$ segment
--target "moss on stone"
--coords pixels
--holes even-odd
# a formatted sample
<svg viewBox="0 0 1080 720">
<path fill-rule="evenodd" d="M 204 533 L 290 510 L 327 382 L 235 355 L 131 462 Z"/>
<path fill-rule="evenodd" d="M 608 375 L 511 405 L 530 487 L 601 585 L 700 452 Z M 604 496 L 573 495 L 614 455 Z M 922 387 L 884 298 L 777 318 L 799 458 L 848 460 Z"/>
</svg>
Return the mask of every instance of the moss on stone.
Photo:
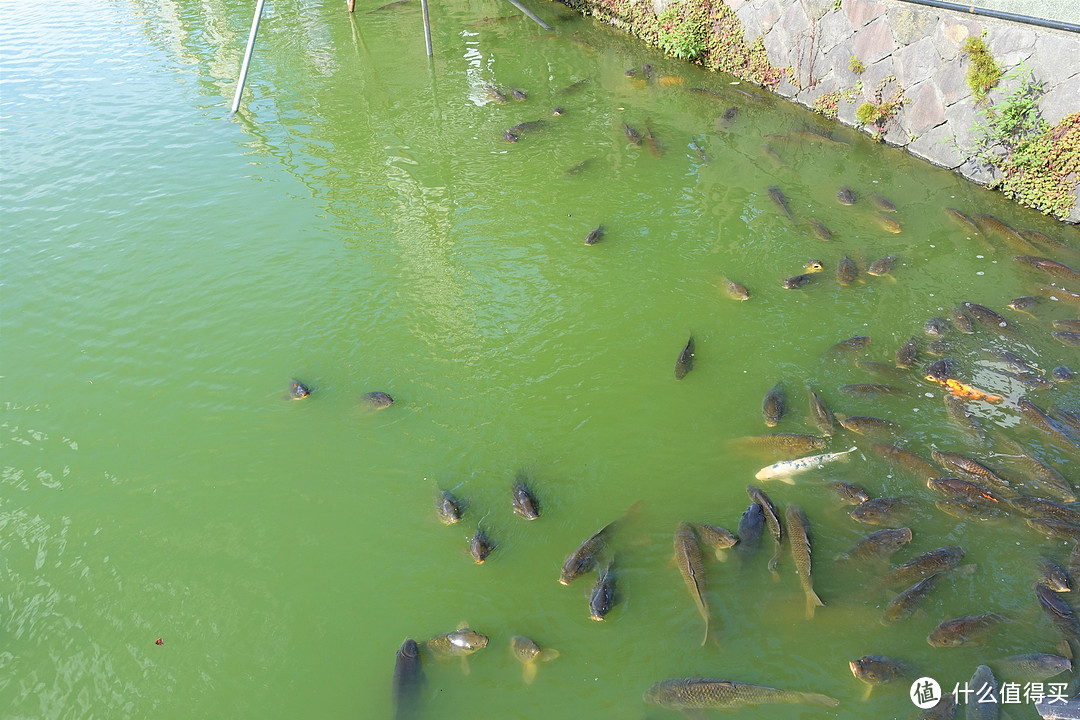
<svg viewBox="0 0 1080 720">
<path fill-rule="evenodd" d="M 970 63 L 966 77 L 968 85 L 976 101 L 982 101 L 990 90 L 998 83 L 1003 71 L 993 58 L 984 41 L 979 37 L 969 36 L 962 47 L 962 52 L 968 55 Z"/>
<path fill-rule="evenodd" d="M 864 125 L 876 122 L 880 116 L 877 106 L 869 102 L 865 102 L 856 109 L 856 118 L 859 123 Z"/>
</svg>

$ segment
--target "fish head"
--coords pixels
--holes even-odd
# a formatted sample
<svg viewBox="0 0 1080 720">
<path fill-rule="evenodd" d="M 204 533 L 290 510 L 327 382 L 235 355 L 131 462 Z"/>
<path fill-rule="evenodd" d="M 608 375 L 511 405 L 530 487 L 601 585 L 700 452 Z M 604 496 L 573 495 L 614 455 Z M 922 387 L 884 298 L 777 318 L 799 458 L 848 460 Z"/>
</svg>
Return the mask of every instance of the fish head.
<svg viewBox="0 0 1080 720">
<path fill-rule="evenodd" d="M 486 647 L 488 643 L 488 638 L 484 635 L 466 628 L 449 634 L 448 638 L 450 645 L 462 651 L 472 652 Z"/>
<path fill-rule="evenodd" d="M 809 259 L 805 264 L 803 269 L 807 272 L 819 272 L 824 270 L 824 266 L 821 260 L 815 259 Z"/>
<path fill-rule="evenodd" d="M 531 640 L 522 636 L 513 636 L 511 640 L 511 647 L 516 657 L 523 662 L 528 662 L 537 656 L 540 652 L 540 648 Z"/>
<path fill-rule="evenodd" d="M 677 693 L 676 680 L 669 680 L 656 683 L 646 690 L 643 695 L 643 699 L 646 704 L 662 706 L 669 705 L 677 699 Z"/>
<path fill-rule="evenodd" d="M 873 666 L 865 657 L 855 660 L 849 661 L 849 667 L 853 676 L 858 679 L 868 682 L 874 682 L 873 671 Z"/>
<path fill-rule="evenodd" d="M 568 585 L 575 580 L 590 570 L 595 566 L 595 559 L 581 553 L 576 552 L 565 562 L 560 574 L 559 583 L 563 585 Z"/>
<path fill-rule="evenodd" d="M 852 673 L 857 679 L 870 684 L 880 684 L 888 682 L 894 678 L 901 669 L 896 661 L 879 656 L 871 655 L 866 655 L 848 663 Z"/>
<path fill-rule="evenodd" d="M 603 621 L 610 610 L 612 606 L 612 594 L 599 590 L 594 593 L 590 599 L 590 619 L 597 621 Z"/>
<path fill-rule="evenodd" d="M 956 635 L 943 635 L 934 639 L 930 644 L 936 647 L 957 647 L 963 644 L 965 639 L 964 636 Z"/>
</svg>

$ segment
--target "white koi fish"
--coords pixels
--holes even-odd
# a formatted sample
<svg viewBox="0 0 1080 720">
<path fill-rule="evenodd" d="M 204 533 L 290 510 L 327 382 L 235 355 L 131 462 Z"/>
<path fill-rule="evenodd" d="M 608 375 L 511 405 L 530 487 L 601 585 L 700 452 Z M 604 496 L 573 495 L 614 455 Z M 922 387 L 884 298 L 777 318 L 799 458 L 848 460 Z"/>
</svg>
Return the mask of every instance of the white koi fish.
<svg viewBox="0 0 1080 720">
<path fill-rule="evenodd" d="M 779 462 L 761 469 L 756 473 L 755 478 L 761 481 L 776 479 L 788 484 L 795 484 L 791 476 L 834 461 L 847 461 L 846 455 L 857 449 L 853 447 L 847 451 L 828 453 L 805 457 L 793 460 Z"/>
</svg>

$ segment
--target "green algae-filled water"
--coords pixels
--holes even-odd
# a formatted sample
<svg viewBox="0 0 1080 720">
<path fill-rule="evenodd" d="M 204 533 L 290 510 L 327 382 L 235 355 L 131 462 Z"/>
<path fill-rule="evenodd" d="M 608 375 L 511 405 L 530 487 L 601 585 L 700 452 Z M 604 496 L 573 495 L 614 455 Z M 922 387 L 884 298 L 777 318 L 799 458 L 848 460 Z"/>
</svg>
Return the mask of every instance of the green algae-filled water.
<svg viewBox="0 0 1080 720">
<path fill-rule="evenodd" d="M 643 691 L 662 678 L 701 675 L 829 694 L 841 701 L 835 711 L 795 704 L 741 709 L 732 718 L 909 718 L 907 683 L 866 694 L 846 664 L 866 652 L 901 657 L 950 689 L 983 662 L 1058 645 L 1030 590 L 1040 554 L 1064 561 L 1068 547 L 1029 530 L 1020 519 L 959 520 L 935 510 L 931 490 L 866 451 L 870 439 L 839 431 L 828 449 L 860 448 L 851 461 L 764 488 L 781 507 L 797 501 L 810 516 L 820 608 L 811 622 L 786 547 L 776 583 L 766 569 L 771 537 L 749 563 L 706 563 L 715 641 L 701 647 L 702 621 L 670 557 L 676 523 L 704 520 L 735 529 L 756 470 L 773 461 L 732 447 L 733 438 L 764 433 L 762 395 L 783 380 L 790 407 L 776 431 L 809 431 L 805 385 L 814 385 L 837 413 L 881 415 L 904 426 L 896 441 L 927 458 L 933 446 L 975 457 L 1018 478 L 996 433 L 1019 441 L 1080 485 L 1078 456 L 1022 421 L 1013 403 L 1024 390 L 984 348 L 994 345 L 1021 354 L 1045 373 L 1063 362 L 1080 371 L 1078 352 L 1050 338 L 1050 320 L 1078 315 L 1080 308 L 1045 298 L 1028 316 L 1006 309 L 1011 299 L 1046 287 L 999 237 L 976 236 L 946 218 L 945 205 L 1043 231 L 1080 249 L 1079 234 L 927 165 L 760 94 L 739 95 L 726 79 L 668 59 L 555 3 L 535 7 L 557 30 L 546 34 L 525 18 L 474 24 L 515 10 L 497 1 L 432 5 L 434 61 L 426 62 L 418 2 L 350 17 L 341 4 L 268 2 L 241 114 L 227 116 L 253 3 L 117 2 L 47 5 L 6 1 L 0 7 L 2 161 L 0 499 L 0 714 L 8 718 L 390 718 L 393 657 L 402 640 L 452 631 L 463 620 L 492 639 L 464 676 L 458 663 L 425 658 L 424 718 L 678 717 L 642 702 Z M 975 571 L 945 580 L 920 614 L 894 627 L 878 622 L 890 594 L 862 590 L 878 571 L 837 566 L 831 559 L 873 528 L 856 524 L 820 484 L 827 478 L 860 483 L 875 495 L 906 495 L 917 505 L 901 560 L 945 544 L 962 544 Z M 928 356 L 922 323 L 966 300 L 1005 312 L 1021 334 L 1002 338 L 986 327 L 946 337 L 963 379 L 1008 397 L 1002 405 L 971 404 L 992 439 L 980 445 L 947 419 L 940 390 L 920 379 Z M 566 554 L 638 499 L 642 510 L 619 534 L 619 603 L 603 624 L 587 618 L 588 577 L 564 588 L 555 581 Z M 853 334 L 873 337 L 862 357 L 887 362 L 912 334 L 924 349 L 918 366 L 899 381 L 911 394 L 867 402 L 838 392 L 840 385 L 877 379 L 828 348 Z M 923 638 L 943 618 L 994 610 L 1009 619 L 982 647 L 931 648 Z M 515 633 L 561 651 L 528 686 L 508 644 Z M 542 517 L 531 524 L 511 515 L 509 483 L 524 467 L 542 503 Z M 834 268 L 845 253 L 861 268 L 889 253 L 900 258 L 891 275 L 838 285 Z M 432 506 L 437 485 L 469 501 L 462 524 L 441 526 Z M 1040 408 L 1080 406 L 1080 389 L 1074 383 L 1028 393 Z M 467 556 L 468 539 L 481 519 L 499 547 L 483 566 Z M 895 202 L 902 234 L 883 232 L 868 199 L 876 191 Z M 677 383 L 672 368 L 691 331 L 698 347 L 694 370 Z M 813 256 L 827 268 L 802 290 L 780 289 Z M 664 155 L 628 143 L 622 123 L 644 132 L 647 119 Z M 373 389 L 393 394 L 393 408 L 366 413 L 358 399 Z M 501 137 L 510 125 L 543 118 L 547 125 L 508 145 Z M 525 102 L 491 103 L 484 84 L 527 91 Z M 725 276 L 747 285 L 753 298 L 739 304 L 723 294 Z M 774 184 L 790 199 L 794 227 L 765 192 Z M 283 399 L 294 376 L 314 391 L 301 403 Z M 828 243 L 808 232 L 810 216 L 833 229 Z M 850 208 L 834 199 L 841 184 L 861 196 Z M 602 242 L 587 248 L 584 236 L 602 222 Z M 653 64 L 652 83 L 624 71 Z M 848 144 L 809 142 L 807 128 Z M 1075 252 L 1035 252 L 1077 265 Z M 716 124 L 728 105 L 740 107 L 733 123 Z M 1014 720 L 1036 715 L 1023 705 L 1009 709 Z"/>
</svg>

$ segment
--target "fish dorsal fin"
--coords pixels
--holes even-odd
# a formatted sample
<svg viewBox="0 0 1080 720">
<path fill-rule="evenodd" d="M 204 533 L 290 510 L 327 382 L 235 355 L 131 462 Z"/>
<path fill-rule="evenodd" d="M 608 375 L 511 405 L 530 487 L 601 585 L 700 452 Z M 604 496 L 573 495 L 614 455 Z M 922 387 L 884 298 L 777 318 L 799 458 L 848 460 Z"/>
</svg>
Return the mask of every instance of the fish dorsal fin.
<svg viewBox="0 0 1080 720">
<path fill-rule="evenodd" d="M 456 631 L 460 631 L 469 629 L 469 627 L 467 621 L 463 620 L 456 626 Z"/>
</svg>

